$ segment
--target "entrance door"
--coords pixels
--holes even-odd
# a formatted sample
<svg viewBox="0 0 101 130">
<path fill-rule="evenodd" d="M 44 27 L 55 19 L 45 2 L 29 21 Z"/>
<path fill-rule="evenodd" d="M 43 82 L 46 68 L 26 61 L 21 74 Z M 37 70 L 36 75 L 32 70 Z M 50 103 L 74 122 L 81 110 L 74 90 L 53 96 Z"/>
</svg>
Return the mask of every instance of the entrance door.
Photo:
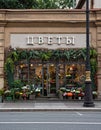
<svg viewBox="0 0 101 130">
<path fill-rule="evenodd" d="M 55 64 L 50 64 L 48 65 L 49 77 L 49 81 L 48 79 L 49 83 L 48 81 L 49 89 L 49 93 L 51 94 L 55 94 L 56 92 L 56 68 Z"/>
<path fill-rule="evenodd" d="M 46 63 L 48 64 L 44 64 L 42 70 L 43 68 L 43 86 L 44 88 L 43 87 L 44 94 L 45 96 L 51 94 L 55 94 L 56 92 L 56 68 L 54 64 Z M 47 91 L 47 95 L 46 93 Z"/>
</svg>

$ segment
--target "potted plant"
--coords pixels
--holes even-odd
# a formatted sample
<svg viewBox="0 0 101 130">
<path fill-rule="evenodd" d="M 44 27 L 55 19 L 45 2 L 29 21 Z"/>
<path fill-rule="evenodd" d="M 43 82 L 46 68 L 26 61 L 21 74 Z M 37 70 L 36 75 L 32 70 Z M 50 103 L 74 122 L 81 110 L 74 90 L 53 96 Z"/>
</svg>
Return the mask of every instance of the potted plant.
<svg viewBox="0 0 101 130">
<path fill-rule="evenodd" d="M 4 93 L 4 96 L 7 101 L 11 101 L 12 99 L 12 95 L 10 90 L 6 90 Z"/>
<path fill-rule="evenodd" d="M 35 90 L 34 89 L 30 91 L 30 94 L 29 99 L 31 100 L 35 99 Z"/>
<path fill-rule="evenodd" d="M 97 91 L 92 91 L 93 99 L 96 99 L 98 95 Z"/>
</svg>

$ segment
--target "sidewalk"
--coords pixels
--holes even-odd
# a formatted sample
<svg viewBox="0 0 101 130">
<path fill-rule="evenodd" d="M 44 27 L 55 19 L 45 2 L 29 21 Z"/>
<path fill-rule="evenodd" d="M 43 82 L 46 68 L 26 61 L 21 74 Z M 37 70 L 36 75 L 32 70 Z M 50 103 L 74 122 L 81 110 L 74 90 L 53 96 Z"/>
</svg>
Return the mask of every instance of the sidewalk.
<svg viewBox="0 0 101 130">
<path fill-rule="evenodd" d="M 101 101 L 94 101 L 95 107 L 83 107 L 83 101 L 38 101 L 34 100 L 36 101 L 29 101 L 31 102 L 26 101 L 20 102 L 8 102 L 0 103 L 0 112 L 13 111 L 101 111 Z"/>
</svg>

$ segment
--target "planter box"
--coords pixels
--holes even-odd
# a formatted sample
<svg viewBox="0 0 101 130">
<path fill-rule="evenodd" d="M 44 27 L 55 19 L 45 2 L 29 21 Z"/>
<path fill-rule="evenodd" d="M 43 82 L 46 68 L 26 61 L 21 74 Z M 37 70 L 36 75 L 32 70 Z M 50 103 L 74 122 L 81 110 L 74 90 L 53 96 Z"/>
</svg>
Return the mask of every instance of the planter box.
<svg viewBox="0 0 101 130">
<path fill-rule="evenodd" d="M 12 97 L 8 96 L 7 98 L 6 96 L 6 101 L 12 101 Z"/>
</svg>

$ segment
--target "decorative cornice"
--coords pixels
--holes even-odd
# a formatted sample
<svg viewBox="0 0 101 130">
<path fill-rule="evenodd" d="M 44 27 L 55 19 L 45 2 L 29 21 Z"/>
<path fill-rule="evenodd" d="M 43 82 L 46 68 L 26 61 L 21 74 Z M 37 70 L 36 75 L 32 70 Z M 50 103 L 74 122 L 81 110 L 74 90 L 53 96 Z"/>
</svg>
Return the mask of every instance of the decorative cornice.
<svg viewBox="0 0 101 130">
<path fill-rule="evenodd" d="M 86 18 L 85 11 L 87 10 L 83 9 L 75 9 L 71 10 L 63 9 L 55 9 L 57 10 L 51 9 L 47 9 L 39 10 L 41 9 L 35 10 L 37 9 L 33 10 L 35 9 L 18 10 L 14 9 L 15 10 L 3 10 L 5 9 L 1 10 L 0 8 L 0 26 L 10 26 L 7 24 L 12 23 L 16 23 L 14 24 L 19 23 L 17 24 L 24 23 L 32 23 L 30 24 L 35 23 L 67 23 L 74 24 L 81 23 L 85 23 Z M 90 22 L 98 22 L 96 21 L 100 22 L 101 18 L 101 9 L 91 9 L 90 12 Z"/>
</svg>

